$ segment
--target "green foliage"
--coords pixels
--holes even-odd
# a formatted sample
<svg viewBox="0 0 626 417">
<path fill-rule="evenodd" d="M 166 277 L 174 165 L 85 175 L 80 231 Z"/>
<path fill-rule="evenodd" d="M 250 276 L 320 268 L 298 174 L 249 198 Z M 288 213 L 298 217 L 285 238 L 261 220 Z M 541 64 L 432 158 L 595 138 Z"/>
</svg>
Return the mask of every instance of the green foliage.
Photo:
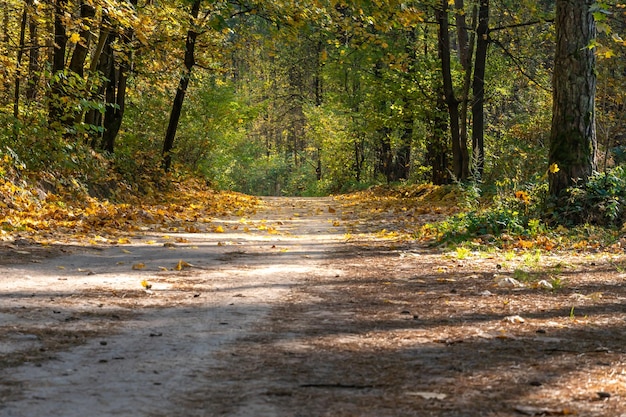
<svg viewBox="0 0 626 417">
<path fill-rule="evenodd" d="M 626 202 L 626 170 L 621 165 L 603 173 L 595 173 L 582 185 L 567 189 L 564 195 L 557 201 L 550 201 L 548 208 L 551 215 L 550 219 L 552 222 L 566 225 L 585 224 L 584 223 L 607 226 L 622 226 L 626 220 L 626 213 L 624 209 Z"/>
<path fill-rule="evenodd" d="M 459 185 L 460 189 L 464 196 L 461 206 L 465 207 L 465 211 L 435 225 L 443 242 L 458 242 L 481 236 L 490 236 L 497 237 L 503 234 L 514 236 L 534 237 L 545 231 L 546 227 L 540 218 L 546 187 L 532 184 L 527 185 L 524 190 L 516 190 L 512 183 L 505 181 L 499 185 L 495 194 L 486 201 L 481 197 L 482 189 L 475 183 Z"/>
</svg>

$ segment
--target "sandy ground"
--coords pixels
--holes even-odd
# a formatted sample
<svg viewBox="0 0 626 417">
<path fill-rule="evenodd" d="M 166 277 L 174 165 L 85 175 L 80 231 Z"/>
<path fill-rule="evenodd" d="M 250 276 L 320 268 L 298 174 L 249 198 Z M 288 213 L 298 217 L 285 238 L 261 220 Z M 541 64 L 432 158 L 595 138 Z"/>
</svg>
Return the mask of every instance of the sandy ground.
<svg viewBox="0 0 626 417">
<path fill-rule="evenodd" d="M 626 417 L 626 291 L 624 286 L 626 263 L 623 255 L 542 254 L 541 259 L 500 253 L 458 253 L 429 248 L 417 242 L 393 242 L 377 231 L 391 228 L 390 216 L 360 222 L 358 210 L 342 211 L 333 199 L 270 199 L 255 219 L 220 219 L 223 233 L 162 235 L 148 234 L 133 239 L 133 244 L 111 247 L 10 247 L 0 267 L 0 416 L 442 416 L 482 416 L 561 415 Z M 544 278 L 559 286 L 549 290 L 537 283 Z M 525 279 L 520 285 L 508 285 L 505 278 Z M 152 288 L 141 287 L 144 279 Z"/>
<path fill-rule="evenodd" d="M 312 276 L 338 274 L 331 266 L 319 264 L 342 238 L 344 232 L 332 222 L 329 211 L 334 202 L 327 199 L 268 200 L 266 210 L 255 219 L 223 219 L 215 223 L 225 232 L 205 234 L 146 235 L 131 245 L 92 248 L 63 247 L 64 256 L 52 257 L 50 253 L 30 247 L 13 255 L 32 261 L 0 267 L 2 287 L 0 294 L 0 356 L 3 370 L 0 379 L 0 416 L 96 416 L 211 415 L 211 410 L 184 401 L 190 392 L 202 392 L 212 385 L 224 385 L 230 382 L 214 380 L 206 371 L 222 365 L 223 359 L 216 356 L 229 351 L 232 344 L 244 337 L 266 320 L 271 309 L 287 297 L 292 286 Z M 141 284 L 145 279 L 152 287 L 146 291 Z M 59 247 L 49 251 L 59 254 Z"/>
</svg>

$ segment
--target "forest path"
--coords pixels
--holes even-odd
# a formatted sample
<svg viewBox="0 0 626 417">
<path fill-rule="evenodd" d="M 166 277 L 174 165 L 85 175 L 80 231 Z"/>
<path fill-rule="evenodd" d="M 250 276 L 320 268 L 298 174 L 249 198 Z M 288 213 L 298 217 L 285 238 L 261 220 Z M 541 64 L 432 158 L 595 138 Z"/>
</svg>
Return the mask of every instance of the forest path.
<svg viewBox="0 0 626 417">
<path fill-rule="evenodd" d="M 626 417 L 626 255 L 621 251 L 610 253 L 546 252 L 428 248 L 401 231 L 407 222 L 414 226 L 425 220 L 425 207 L 402 198 L 395 207 L 383 207 L 375 197 L 354 205 L 348 196 L 344 200 L 288 198 L 265 199 L 265 207 L 252 219 L 220 219 L 168 236 L 145 232 L 132 238 L 133 243 L 114 247 L 61 247 L 67 256 L 50 257 L 40 248 L 12 251 L 33 262 L 0 266 L 0 417 L 78 416 L 226 416 L 257 417 L 382 416 L 493 417 L 556 415 Z M 147 291 L 140 286 L 143 279 L 153 286 Z"/>
<path fill-rule="evenodd" d="M 268 198 L 253 219 L 218 219 L 214 221 L 214 233 L 152 234 L 133 239 L 134 244 L 107 248 L 66 247 L 67 256 L 33 259 L 33 263 L 0 267 L 2 286 L 0 293 L 0 370 L 0 416 L 142 416 L 213 415 L 213 407 L 186 401 L 190 393 L 210 393 L 213 388 L 228 388 L 230 381 L 213 378 L 209 370 L 226 366 L 223 357 L 228 357 L 232 343 L 249 335 L 266 320 L 271 309 L 287 299 L 291 287 L 317 275 L 337 275 L 331 264 L 321 264 L 343 239 L 344 233 L 336 218 L 333 199 L 328 198 Z M 152 287 L 145 291 L 140 284 L 145 279 Z M 243 414 L 259 415 L 253 408 Z"/>
</svg>

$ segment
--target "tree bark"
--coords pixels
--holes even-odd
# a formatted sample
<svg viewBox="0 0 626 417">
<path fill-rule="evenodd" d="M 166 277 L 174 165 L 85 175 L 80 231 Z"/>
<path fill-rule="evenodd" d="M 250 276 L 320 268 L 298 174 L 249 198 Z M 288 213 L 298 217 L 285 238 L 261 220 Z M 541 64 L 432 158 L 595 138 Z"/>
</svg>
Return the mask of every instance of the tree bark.
<svg viewBox="0 0 626 417">
<path fill-rule="evenodd" d="M 489 0 L 479 0 L 478 24 L 476 34 L 476 55 L 474 63 L 474 71 L 472 87 L 473 96 L 472 107 L 472 141 L 474 178 L 479 181 L 483 175 L 485 158 L 484 149 L 484 94 L 485 76 L 487 52 L 489 41 Z"/>
<path fill-rule="evenodd" d="M 200 6 L 202 0 L 194 0 L 191 11 L 191 27 L 188 31 L 186 41 L 184 63 L 185 68 L 179 82 L 172 108 L 164 142 L 162 154 L 162 167 L 167 173 L 171 166 L 171 154 L 184 100 L 190 79 L 192 70 L 195 63 L 195 47 L 196 39 L 198 34 L 195 28 L 196 21 L 199 14 Z"/>
<path fill-rule="evenodd" d="M 556 48 L 553 79 L 553 110 L 549 157 L 549 192 L 551 196 L 559 197 L 565 189 L 574 184 L 586 181 L 596 167 L 595 93 L 596 93 L 595 50 L 589 47 L 596 34 L 596 28 L 591 8 L 595 0 L 556 0 Z"/>
<path fill-rule="evenodd" d="M 439 53 L 441 62 L 443 81 L 443 93 L 449 116 L 449 120 L 452 148 L 452 160 L 453 173 L 457 180 L 466 180 L 469 175 L 469 156 L 467 150 L 467 144 L 463 142 L 460 132 L 459 125 L 459 102 L 455 96 L 452 81 L 451 71 L 450 48 L 448 13 L 448 0 L 441 0 L 441 8 L 436 11 L 439 25 L 438 40 Z"/>
</svg>

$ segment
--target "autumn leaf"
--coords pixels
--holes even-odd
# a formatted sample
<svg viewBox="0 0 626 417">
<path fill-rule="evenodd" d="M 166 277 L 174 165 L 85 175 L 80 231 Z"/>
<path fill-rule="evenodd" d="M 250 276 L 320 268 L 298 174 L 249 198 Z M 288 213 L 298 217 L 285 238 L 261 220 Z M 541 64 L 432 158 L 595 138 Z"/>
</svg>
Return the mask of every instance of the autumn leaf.
<svg viewBox="0 0 626 417">
<path fill-rule="evenodd" d="M 555 174 L 560 171 L 560 169 L 557 163 L 552 163 L 549 168 L 549 172 L 553 174 Z"/>
<path fill-rule="evenodd" d="M 79 33 L 72 33 L 68 40 L 71 43 L 78 43 L 81 39 L 81 37 Z"/>
<path fill-rule="evenodd" d="M 152 288 L 152 284 L 148 282 L 148 281 L 144 279 L 144 280 L 141 281 L 141 285 L 146 289 L 148 289 Z"/>
<path fill-rule="evenodd" d="M 184 269 L 185 268 L 189 268 L 194 266 L 182 260 L 180 260 L 177 264 L 175 268 L 175 270 L 180 271 Z"/>
<path fill-rule="evenodd" d="M 224 233 L 224 229 L 221 225 L 213 228 L 213 232 L 218 233 Z"/>
<path fill-rule="evenodd" d="M 135 263 L 137 264 L 133 264 L 132 267 L 133 270 L 141 270 L 145 268 L 147 266 L 143 263 Z"/>
</svg>

